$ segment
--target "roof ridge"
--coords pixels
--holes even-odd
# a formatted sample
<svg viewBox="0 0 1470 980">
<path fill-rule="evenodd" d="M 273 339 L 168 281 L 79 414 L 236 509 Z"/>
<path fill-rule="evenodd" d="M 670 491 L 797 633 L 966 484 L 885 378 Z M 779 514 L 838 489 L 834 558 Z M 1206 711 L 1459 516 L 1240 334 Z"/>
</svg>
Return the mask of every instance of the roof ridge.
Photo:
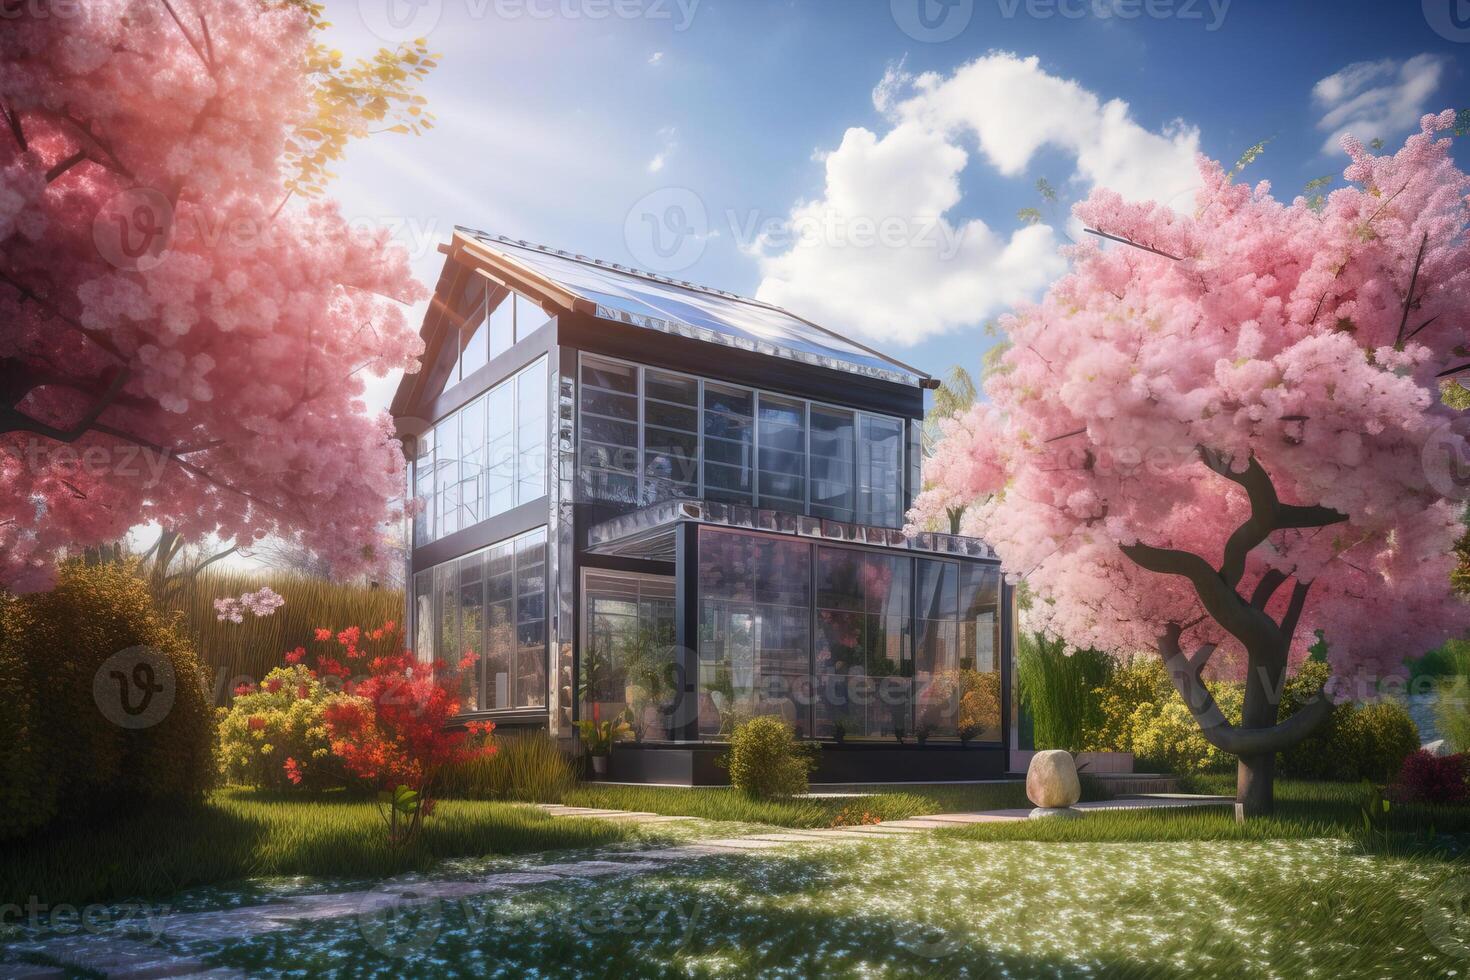
<svg viewBox="0 0 1470 980">
<path fill-rule="evenodd" d="M 456 229 L 494 242 L 525 248 L 644 279 L 739 301 L 794 316 L 790 311 L 771 303 L 715 287 L 678 279 L 630 266 L 595 258 L 530 241 L 516 239 L 457 224 Z"/>
</svg>

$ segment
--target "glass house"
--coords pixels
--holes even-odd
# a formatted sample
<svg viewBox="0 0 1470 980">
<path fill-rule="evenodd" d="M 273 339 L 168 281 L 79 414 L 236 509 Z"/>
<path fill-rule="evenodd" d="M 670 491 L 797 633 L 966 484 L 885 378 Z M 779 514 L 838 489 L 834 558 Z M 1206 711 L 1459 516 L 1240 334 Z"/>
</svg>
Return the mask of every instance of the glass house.
<svg viewBox="0 0 1470 980">
<path fill-rule="evenodd" d="M 1015 738 L 1012 688 L 1013 596 L 989 547 L 971 538 L 900 530 L 919 482 L 925 391 L 937 385 L 922 372 L 769 304 L 565 252 L 458 227 L 424 324 L 424 369 L 404 378 L 391 407 L 408 459 L 412 510 L 408 618 L 417 655 L 457 662 L 470 649 L 481 655 L 477 669 L 464 677 L 467 718 L 494 720 L 502 731 L 536 726 L 572 743 L 577 719 L 626 717 L 636 736 L 613 753 L 611 779 L 690 784 L 725 782 L 716 760 L 734 726 L 755 715 L 776 715 L 820 746 L 817 781 L 960 780 L 1003 776 Z"/>
</svg>

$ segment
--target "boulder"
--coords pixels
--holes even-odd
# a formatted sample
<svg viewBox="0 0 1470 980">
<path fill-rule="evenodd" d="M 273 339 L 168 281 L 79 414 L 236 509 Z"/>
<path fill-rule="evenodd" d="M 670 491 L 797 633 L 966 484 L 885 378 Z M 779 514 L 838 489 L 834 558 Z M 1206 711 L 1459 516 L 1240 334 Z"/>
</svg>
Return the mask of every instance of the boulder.
<svg viewBox="0 0 1470 980">
<path fill-rule="evenodd" d="M 1083 811 L 1072 807 L 1045 808 L 1039 807 L 1032 810 L 1028 817 L 1033 820 L 1054 818 L 1059 819 L 1074 819 L 1082 815 Z"/>
<path fill-rule="evenodd" d="M 1081 788 L 1074 760 L 1071 754 L 1063 750 L 1038 751 L 1031 761 L 1027 772 L 1026 787 L 1027 796 L 1036 807 L 1046 809 L 1069 808 L 1080 799 Z"/>
<path fill-rule="evenodd" d="M 1445 739 L 1438 739 L 1427 743 L 1422 746 L 1421 750 L 1432 756 L 1439 757 L 1445 757 L 1454 754 L 1453 749 Z"/>
</svg>

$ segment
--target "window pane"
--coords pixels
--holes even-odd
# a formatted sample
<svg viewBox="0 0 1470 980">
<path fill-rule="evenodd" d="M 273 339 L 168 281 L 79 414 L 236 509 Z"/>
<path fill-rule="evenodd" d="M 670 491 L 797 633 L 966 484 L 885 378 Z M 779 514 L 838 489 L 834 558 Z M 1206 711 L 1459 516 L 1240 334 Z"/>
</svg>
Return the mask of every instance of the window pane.
<svg viewBox="0 0 1470 980">
<path fill-rule="evenodd" d="M 524 536 L 515 543 L 516 609 L 516 706 L 540 706 L 546 705 L 547 667 L 546 597 L 546 542 L 544 530 Z"/>
<path fill-rule="evenodd" d="M 464 342 L 460 360 L 460 379 L 462 380 L 486 364 L 489 357 L 488 330 L 482 322 L 470 328 L 471 332 Z"/>
<path fill-rule="evenodd" d="M 698 383 L 694 380 L 649 370 L 645 374 L 644 435 L 645 503 L 678 497 L 694 498 L 698 491 Z"/>
<path fill-rule="evenodd" d="M 513 543 L 507 542 L 488 549 L 486 561 L 486 614 L 487 632 L 485 662 L 486 689 L 485 708 L 506 708 L 514 706 L 511 687 L 511 674 L 516 635 L 514 615 L 514 586 L 515 576 Z"/>
<path fill-rule="evenodd" d="M 811 572 L 809 544 L 702 528 L 700 538 L 699 720 L 701 736 L 727 736 L 738 722 L 755 715 L 769 714 L 779 716 L 804 736 L 810 732 L 810 588 Z"/>
<path fill-rule="evenodd" d="M 491 390 L 487 397 L 487 446 L 485 496 L 485 517 L 495 516 L 512 508 L 515 504 L 515 448 L 514 413 L 515 409 L 514 386 L 508 382 Z"/>
<path fill-rule="evenodd" d="M 707 383 L 704 387 L 703 421 L 705 452 L 704 479 L 705 497 L 712 500 L 750 504 L 753 498 L 754 394 L 748 390 Z"/>
<path fill-rule="evenodd" d="M 461 710 L 467 712 L 478 710 L 480 705 L 479 693 L 485 668 L 483 658 L 485 647 L 484 554 L 479 553 L 459 559 L 459 630 L 461 654 L 473 654 L 477 659 L 472 668 L 458 673 L 457 678 L 462 703 Z"/>
<path fill-rule="evenodd" d="M 897 420 L 864 415 L 861 419 L 858 455 L 858 523 L 897 528 L 901 523 L 903 424 Z"/>
<path fill-rule="evenodd" d="M 435 647 L 434 641 L 435 623 L 433 598 L 434 593 L 433 570 L 424 570 L 414 575 L 414 648 L 418 662 L 433 663 Z"/>
<path fill-rule="evenodd" d="M 583 499 L 635 504 L 639 501 L 638 421 L 639 417 L 637 368 L 584 357 L 580 367 L 579 462 L 579 481 Z"/>
<path fill-rule="evenodd" d="M 805 512 L 806 444 L 804 402 L 763 394 L 759 395 L 759 422 L 758 441 L 760 448 L 759 507 L 798 513 Z"/>
<path fill-rule="evenodd" d="M 460 523 L 461 528 L 470 527 L 485 517 L 483 506 L 485 479 L 486 432 L 485 427 L 486 399 L 482 397 L 469 405 L 460 414 Z"/>
<path fill-rule="evenodd" d="M 517 463 L 518 503 L 525 503 L 546 495 L 547 386 L 546 364 L 544 360 L 539 360 L 517 377 L 517 433 L 518 459 Z"/>
<path fill-rule="evenodd" d="M 828 737 L 840 730 L 846 738 L 879 738 L 910 731 L 912 674 L 905 629 L 909 620 L 910 562 L 907 558 L 867 553 L 851 549 L 826 547 L 818 549 L 818 601 L 815 664 L 815 733 Z"/>
<path fill-rule="evenodd" d="M 413 523 L 414 547 L 421 546 L 434 540 L 436 526 L 434 480 L 435 471 L 433 430 L 429 430 L 418 437 L 418 454 L 414 464 L 415 496 L 418 507 Z"/>
<path fill-rule="evenodd" d="M 436 459 L 436 521 L 440 537 L 458 531 L 459 461 L 459 419 L 457 415 L 453 415 L 438 424 L 435 429 Z"/>
<path fill-rule="evenodd" d="M 583 643 L 579 688 L 580 718 L 592 718 L 594 710 L 603 720 L 630 713 L 636 738 L 670 738 L 671 709 L 680 695 L 674 645 L 673 579 L 598 571 L 587 576 L 584 597 L 588 628 Z"/>
<path fill-rule="evenodd" d="M 850 523 L 856 519 L 855 464 L 856 432 L 853 412 L 814 406 L 811 410 L 810 435 L 811 485 L 811 515 Z"/>
<path fill-rule="evenodd" d="M 451 561 L 434 567 L 438 623 L 435 647 L 436 659 L 441 663 L 453 663 L 458 660 L 460 649 L 458 622 L 458 567 L 456 562 Z"/>
<path fill-rule="evenodd" d="M 491 301 L 497 303 L 490 315 L 485 328 L 488 333 L 488 355 L 492 358 L 497 357 L 509 350 L 515 341 L 514 318 L 514 302 L 511 295 L 500 289 L 500 297 L 494 297 L 494 292 L 500 288 L 491 286 L 490 289 Z"/>
<path fill-rule="evenodd" d="M 515 336 L 517 341 L 524 339 L 549 320 L 548 316 L 539 305 L 517 294 L 515 298 L 515 309 L 516 313 Z"/>
</svg>

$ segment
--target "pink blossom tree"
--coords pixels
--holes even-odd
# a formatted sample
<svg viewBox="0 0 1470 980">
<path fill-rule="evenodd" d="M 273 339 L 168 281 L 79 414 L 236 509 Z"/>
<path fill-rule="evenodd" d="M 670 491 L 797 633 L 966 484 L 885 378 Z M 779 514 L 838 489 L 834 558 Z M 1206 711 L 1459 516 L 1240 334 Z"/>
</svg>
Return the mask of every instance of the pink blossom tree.
<svg viewBox="0 0 1470 980">
<path fill-rule="evenodd" d="M 1456 463 L 1469 457 L 1454 411 L 1438 398 L 1442 381 L 1469 371 L 1470 249 L 1466 244 L 1468 178 L 1451 162 L 1448 113 L 1430 117 L 1395 155 L 1376 155 L 1346 138 L 1348 185 L 1321 201 L 1278 202 L 1265 184 L 1242 187 L 1212 161 L 1202 160 L 1203 187 L 1191 214 L 1152 204 L 1130 204 L 1102 189 L 1075 209 L 1080 220 L 1113 244 L 1076 247 L 1072 272 L 1004 324 L 1012 345 L 985 387 L 989 400 L 947 422 L 912 519 L 919 526 L 944 526 L 953 507 L 966 506 L 963 527 L 993 544 L 1010 575 L 1028 583 L 1040 628 L 1075 645 L 1119 653 L 1156 649 L 1206 738 L 1239 758 L 1238 813 L 1244 817 L 1271 811 L 1275 753 L 1306 737 L 1329 714 L 1331 702 L 1374 695 L 1383 680 L 1405 676 L 1405 662 L 1465 629 L 1468 609 L 1448 588 L 1465 486 Z M 1334 677 L 1323 694 L 1285 720 L 1279 719 L 1280 687 L 1321 631 Z M 1222 715 L 1203 683 L 1204 676 L 1235 676 L 1246 683 L 1243 719 L 1235 725 Z"/>
<path fill-rule="evenodd" d="M 372 562 L 371 544 L 402 490 L 403 459 L 387 418 L 365 412 L 363 374 L 415 369 L 421 345 L 402 306 L 424 295 L 387 233 L 350 223 L 332 201 L 317 199 L 327 162 L 389 102 L 341 80 L 340 62 L 312 40 L 321 9 L 313 3 L 254 0 L 91 0 L 52 6 L 40 1 L 19 6 L 0 33 L 0 485 L 0 586 L 16 590 L 44 588 L 58 549 L 117 540 L 133 526 L 152 521 L 190 541 L 209 536 L 247 544 L 273 534 L 295 534 L 346 573 Z M 364 70 L 363 78 L 403 85 L 387 63 Z"/>
</svg>

